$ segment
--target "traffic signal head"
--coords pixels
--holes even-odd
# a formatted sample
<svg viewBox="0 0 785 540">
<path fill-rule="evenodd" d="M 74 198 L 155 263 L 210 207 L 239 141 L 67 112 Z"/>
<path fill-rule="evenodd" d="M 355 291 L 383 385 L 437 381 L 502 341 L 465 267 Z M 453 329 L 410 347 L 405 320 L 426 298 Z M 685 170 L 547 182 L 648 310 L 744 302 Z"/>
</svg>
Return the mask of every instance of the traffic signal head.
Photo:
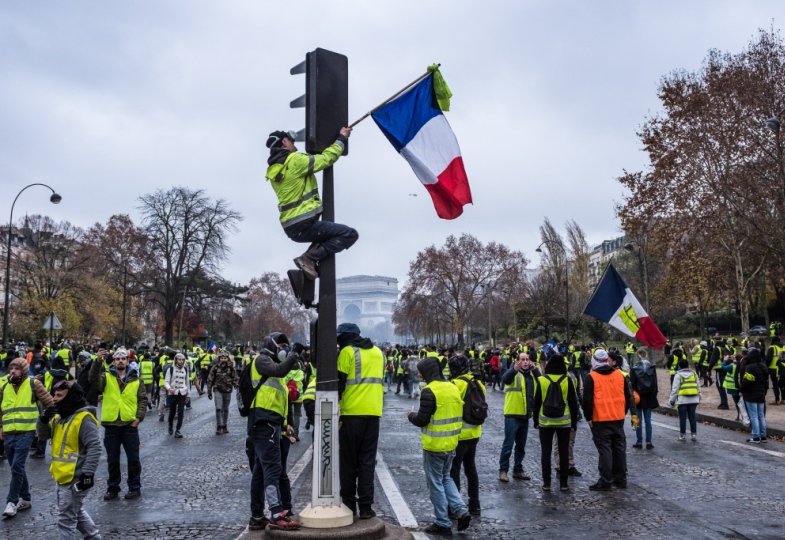
<svg viewBox="0 0 785 540">
<path fill-rule="evenodd" d="M 287 271 L 288 276 L 295 296 L 300 304 L 307 308 L 312 308 L 315 297 L 315 281 L 306 278 L 301 270 L 297 269 L 292 269 Z"/>
<path fill-rule="evenodd" d="M 306 73 L 306 93 L 290 103 L 291 108 L 306 107 L 306 121 L 305 130 L 298 132 L 297 141 L 305 141 L 306 151 L 311 154 L 320 153 L 336 141 L 340 128 L 348 125 L 348 57 L 322 48 L 318 48 L 306 54 L 306 60 L 291 69 L 290 74 Z M 348 144 L 343 152 L 345 156 L 348 152 Z"/>
</svg>

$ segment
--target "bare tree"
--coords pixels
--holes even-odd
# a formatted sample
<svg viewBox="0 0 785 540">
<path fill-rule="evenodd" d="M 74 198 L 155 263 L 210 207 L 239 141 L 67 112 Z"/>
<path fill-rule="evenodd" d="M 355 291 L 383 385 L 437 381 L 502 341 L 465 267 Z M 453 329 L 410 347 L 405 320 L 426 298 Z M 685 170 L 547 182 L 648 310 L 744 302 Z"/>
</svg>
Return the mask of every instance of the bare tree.
<svg viewBox="0 0 785 540">
<path fill-rule="evenodd" d="M 154 271 L 145 279 L 144 288 L 150 298 L 161 306 L 164 323 L 164 339 L 166 344 L 172 344 L 174 323 L 183 303 L 191 277 L 202 271 L 209 274 L 217 272 L 228 251 L 226 240 L 229 233 L 235 230 L 242 216 L 231 208 L 221 199 L 214 201 L 208 198 L 202 190 L 193 190 L 182 187 L 174 187 L 166 191 L 161 190 L 140 197 L 140 210 L 143 216 L 143 227 L 151 242 L 151 259 Z"/>
</svg>

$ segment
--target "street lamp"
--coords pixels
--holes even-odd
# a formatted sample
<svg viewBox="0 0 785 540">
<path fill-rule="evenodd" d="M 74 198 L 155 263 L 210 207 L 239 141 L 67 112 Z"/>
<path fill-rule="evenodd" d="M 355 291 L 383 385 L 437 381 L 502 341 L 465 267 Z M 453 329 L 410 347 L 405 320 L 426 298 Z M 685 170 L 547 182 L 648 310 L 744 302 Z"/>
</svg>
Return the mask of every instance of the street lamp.
<svg viewBox="0 0 785 540">
<path fill-rule="evenodd" d="M 7 244 L 7 252 L 5 274 L 4 309 L 3 312 L 3 331 L 2 346 L 4 351 L 7 344 L 8 334 L 9 295 L 10 291 L 10 270 L 12 246 L 12 237 L 13 213 L 15 205 L 20 195 L 27 189 L 34 186 L 42 186 L 48 188 L 52 193 L 50 197 L 50 202 L 54 204 L 58 204 L 62 201 L 62 196 L 55 192 L 53 188 L 44 183 L 33 183 L 26 186 L 19 191 L 13 201 L 9 221 Z"/>
<path fill-rule="evenodd" d="M 648 278 L 647 259 L 644 253 L 643 254 L 644 248 L 638 242 L 632 241 L 627 243 L 623 247 L 623 249 L 628 252 L 637 252 L 640 278 L 644 288 L 644 306 L 647 312 L 649 311 L 649 301 Z"/>
<path fill-rule="evenodd" d="M 563 245 L 552 240 L 543 240 L 535 250 L 538 253 L 542 253 L 542 246 L 548 244 L 552 244 L 557 246 L 561 250 L 564 255 L 565 261 L 564 260 L 565 306 L 565 324 L 566 328 L 565 333 L 566 340 L 570 341 L 570 328 L 569 305 L 569 294 L 568 271 L 567 253 Z"/>
</svg>

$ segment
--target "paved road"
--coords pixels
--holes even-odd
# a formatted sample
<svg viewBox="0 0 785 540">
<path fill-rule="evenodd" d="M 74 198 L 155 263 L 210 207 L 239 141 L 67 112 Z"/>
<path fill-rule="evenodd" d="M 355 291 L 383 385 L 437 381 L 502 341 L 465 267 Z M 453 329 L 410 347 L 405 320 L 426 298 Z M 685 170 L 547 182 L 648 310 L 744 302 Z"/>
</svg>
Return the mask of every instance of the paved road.
<svg viewBox="0 0 785 540">
<path fill-rule="evenodd" d="M 692 538 L 785 538 L 785 504 L 781 496 L 785 478 L 785 443 L 774 441 L 756 447 L 743 444 L 746 434 L 700 425 L 698 444 L 676 442 L 675 418 L 655 415 L 654 450 L 628 451 L 629 489 L 603 493 L 590 492 L 587 486 L 596 480 L 596 455 L 587 426 L 581 421 L 576 444 L 576 462 L 584 477 L 572 480 L 570 493 L 543 493 L 540 488 L 539 447 L 537 431 L 530 430 L 524 467 L 533 479 L 502 484 L 497 479 L 497 461 L 502 439 L 501 392 L 491 392 L 488 397 L 492 413 L 478 448 L 483 514 L 465 533 L 463 538 L 590 538 L 607 537 L 672 538 L 683 535 Z M 142 426 L 143 497 L 136 501 L 101 501 L 105 485 L 105 462 L 100 467 L 97 486 L 87 498 L 87 507 L 106 538 L 203 538 L 234 539 L 244 530 L 248 515 L 248 485 L 250 477 L 245 458 L 243 420 L 232 411 L 229 436 L 214 436 L 212 402 L 199 398 L 188 413 L 181 441 L 169 437 L 153 413 Z M 418 430 L 407 421 L 404 414 L 417 402 L 389 393 L 386 397 L 376 481 L 377 511 L 384 520 L 410 527 L 427 525 L 432 518 L 421 462 Z M 47 463 L 30 460 L 28 467 L 33 496 L 33 509 L 0 523 L 0 538 L 27 539 L 55 531 L 54 496 Z M 302 508 L 309 502 L 311 472 L 308 441 L 311 435 L 305 432 L 302 443 L 292 448 L 289 465 L 293 470 L 295 508 Z M 10 477 L 6 463 L 0 466 L 0 485 L 3 496 Z"/>
</svg>

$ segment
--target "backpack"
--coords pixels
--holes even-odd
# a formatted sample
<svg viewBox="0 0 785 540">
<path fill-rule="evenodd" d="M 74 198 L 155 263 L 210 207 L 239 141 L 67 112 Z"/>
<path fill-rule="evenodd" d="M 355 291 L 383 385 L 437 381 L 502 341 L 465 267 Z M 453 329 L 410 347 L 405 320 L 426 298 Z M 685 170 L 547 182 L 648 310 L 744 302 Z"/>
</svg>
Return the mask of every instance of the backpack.
<svg viewBox="0 0 785 540">
<path fill-rule="evenodd" d="M 488 415 L 488 407 L 484 393 L 478 381 L 470 378 L 458 377 L 467 382 L 466 392 L 464 396 L 464 400 L 462 418 L 465 423 L 477 426 L 483 424 Z"/>
<path fill-rule="evenodd" d="M 252 403 L 258 390 L 267 380 L 269 376 L 263 376 L 257 385 L 253 385 L 252 374 L 252 370 L 253 360 L 245 365 L 240 375 L 236 394 L 238 409 L 241 417 L 247 417 L 250 413 Z"/>
<path fill-rule="evenodd" d="M 648 393 L 653 389 L 654 373 L 654 368 L 653 365 L 643 369 L 638 366 L 633 367 L 635 371 L 639 392 L 644 394 Z"/>
<path fill-rule="evenodd" d="M 560 418 L 564 416 L 566 404 L 561 389 L 561 383 L 567 376 L 563 375 L 555 381 L 551 380 L 544 398 L 542 408 L 542 413 L 545 417 L 552 418 Z"/>
</svg>

